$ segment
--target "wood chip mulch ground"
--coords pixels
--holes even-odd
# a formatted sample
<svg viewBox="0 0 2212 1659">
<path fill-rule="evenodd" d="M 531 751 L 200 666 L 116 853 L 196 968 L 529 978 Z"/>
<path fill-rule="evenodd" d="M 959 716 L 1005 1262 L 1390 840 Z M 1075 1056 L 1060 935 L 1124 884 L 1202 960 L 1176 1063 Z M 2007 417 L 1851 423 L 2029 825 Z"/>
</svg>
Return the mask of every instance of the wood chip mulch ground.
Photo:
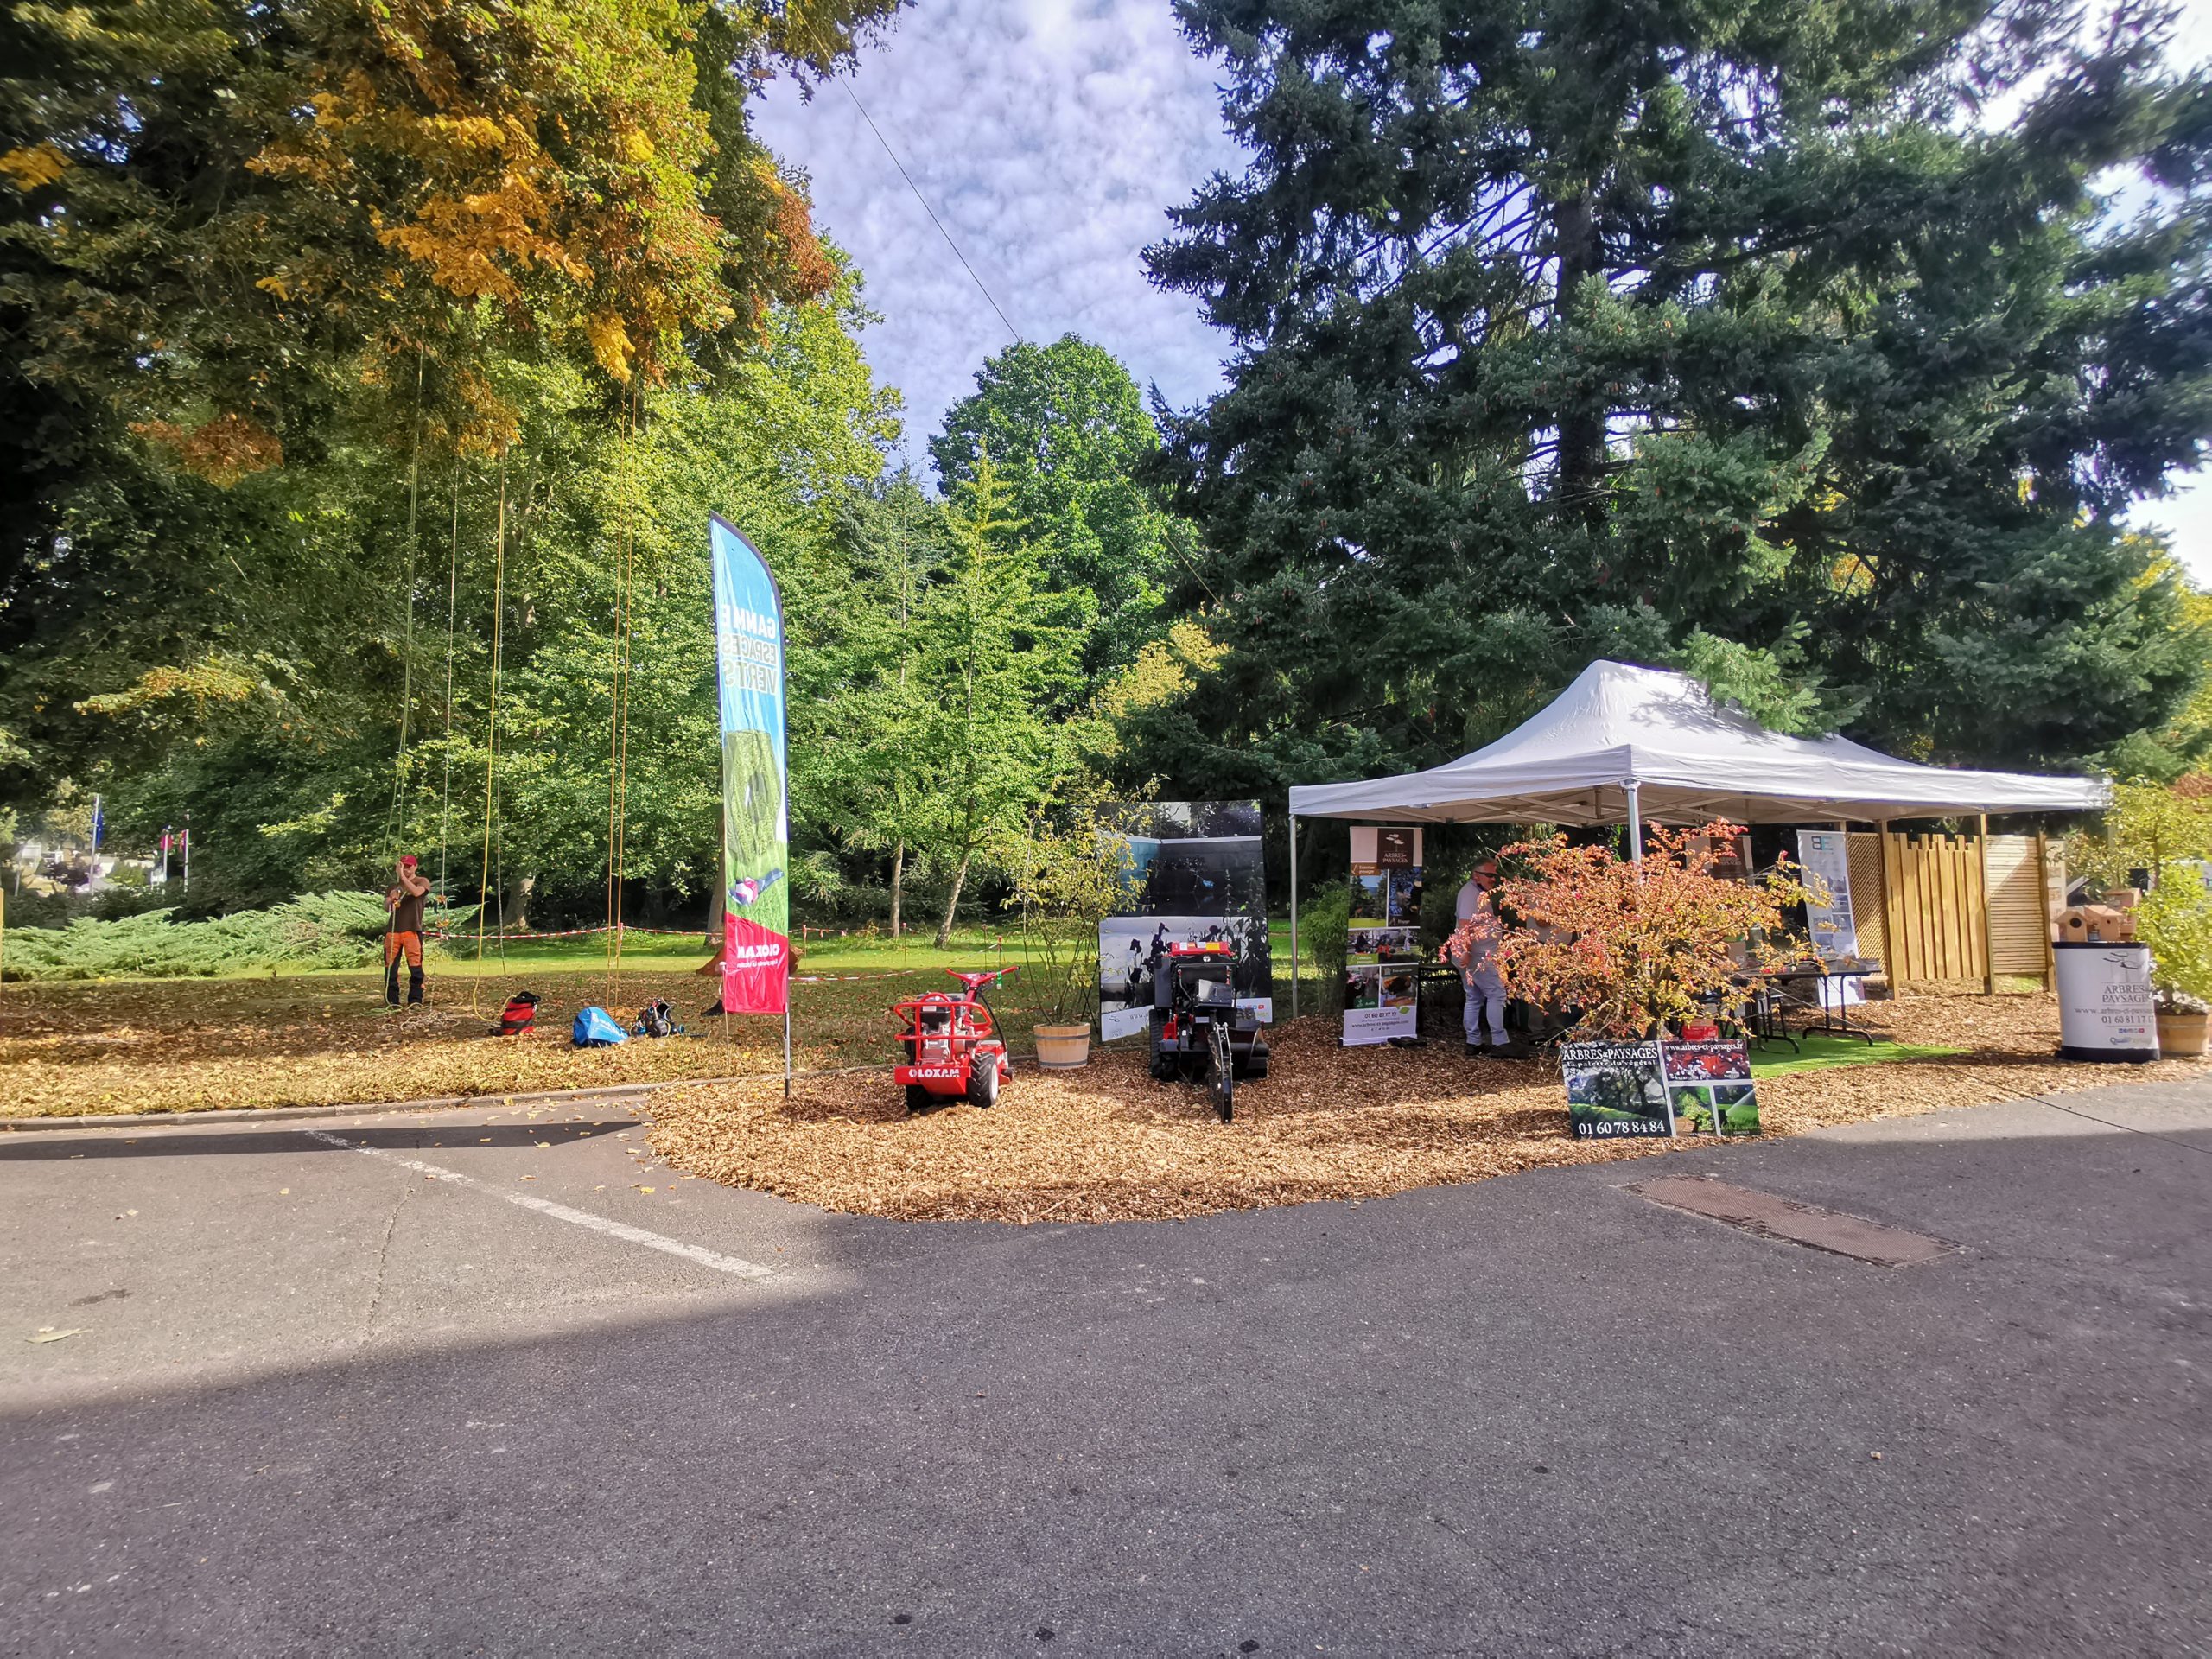
<svg viewBox="0 0 2212 1659">
<path fill-rule="evenodd" d="M 11 983 L 0 996 L 0 1117 L 143 1113 L 407 1101 L 659 1082 L 782 1070 L 781 1020 L 766 1016 L 722 1021 L 696 1013 L 714 994 L 712 983 L 683 971 L 624 973 L 612 986 L 601 973 L 519 971 L 501 981 L 433 977 L 431 1006 L 385 1014 L 379 978 L 372 975 L 317 975 L 280 980 Z M 792 995 L 800 1024 L 798 1064 L 812 1070 L 893 1057 L 892 1028 L 882 1010 L 899 988 L 943 982 L 919 973 L 895 982 L 798 984 Z M 606 1002 L 624 1022 L 656 996 L 669 1000 L 690 1031 L 684 1037 L 579 1051 L 569 1043 L 570 1022 L 580 1006 Z M 505 1039 L 488 1034 L 509 990 L 526 984 L 542 995 L 536 1032 Z"/>
<path fill-rule="evenodd" d="M 903 1219 L 1065 1223 L 1174 1217 L 1320 1199 L 1357 1199 L 1544 1166 L 1662 1154 L 1671 1147 L 1726 1150 L 1714 1138 L 1593 1143 L 1571 1138 L 1556 1068 L 1549 1060 L 1504 1063 L 1466 1056 L 1456 1041 L 1417 1049 L 1341 1048 L 1332 1021 L 1312 1017 L 1279 1029 L 1272 1077 L 1238 1088 L 1235 1122 L 1221 1124 L 1198 1089 L 1153 1082 L 1135 1040 L 1097 1050 L 1085 1069 L 1055 1074 L 1023 1065 L 995 1109 L 955 1105 L 910 1118 L 887 1069 L 799 1079 L 787 1102 L 779 1079 L 667 1090 L 652 1101 L 652 1147 L 667 1162 L 692 1173 L 834 1211 Z M 1871 1023 L 1896 1042 L 1964 1049 L 1951 1058 L 1821 1068 L 1761 1080 L 1762 1115 L 1769 1135 L 2113 1083 L 2212 1076 L 2212 1065 L 2184 1060 L 2123 1068 L 2056 1063 L 2056 1006 L 2050 996 L 1920 995 L 1870 1008 Z"/>
</svg>

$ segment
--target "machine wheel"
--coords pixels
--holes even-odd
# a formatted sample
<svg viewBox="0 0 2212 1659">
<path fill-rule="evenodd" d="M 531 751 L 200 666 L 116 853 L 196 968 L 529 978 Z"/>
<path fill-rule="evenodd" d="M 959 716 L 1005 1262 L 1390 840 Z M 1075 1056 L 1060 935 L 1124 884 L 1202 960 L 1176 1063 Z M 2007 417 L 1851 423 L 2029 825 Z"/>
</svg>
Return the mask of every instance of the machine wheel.
<svg viewBox="0 0 2212 1659">
<path fill-rule="evenodd" d="M 987 1109 L 995 1105 L 999 1098 L 1001 1082 L 997 1056 L 994 1054 L 976 1055 L 971 1067 L 967 1095 L 970 1103 L 979 1108 Z"/>
<path fill-rule="evenodd" d="M 905 1088 L 906 1111 L 911 1114 L 922 1112 L 929 1109 L 932 1097 L 929 1090 L 920 1084 L 909 1084 Z"/>
<path fill-rule="evenodd" d="M 1206 1081 L 1217 1113 L 1224 1122 L 1232 1122 L 1235 1069 L 1228 1029 L 1223 1024 L 1216 1023 L 1210 1027 Z"/>
<path fill-rule="evenodd" d="M 1155 1049 L 1150 1061 L 1150 1074 L 1154 1080 L 1166 1084 L 1173 1084 L 1177 1081 L 1179 1069 L 1177 1060 L 1172 1053 Z"/>
</svg>

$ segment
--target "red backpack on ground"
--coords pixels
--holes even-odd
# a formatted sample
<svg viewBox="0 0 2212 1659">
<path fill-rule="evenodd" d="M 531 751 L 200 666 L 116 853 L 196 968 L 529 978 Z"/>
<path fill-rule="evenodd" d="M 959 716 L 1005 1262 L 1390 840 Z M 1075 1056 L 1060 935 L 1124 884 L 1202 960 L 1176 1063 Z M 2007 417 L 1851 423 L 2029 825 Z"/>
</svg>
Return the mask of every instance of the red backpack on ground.
<svg viewBox="0 0 2212 1659">
<path fill-rule="evenodd" d="M 508 1001 L 501 1013 L 496 1033 L 502 1036 L 512 1036 L 528 1033 L 534 1029 L 535 1015 L 539 999 L 535 992 L 524 990 L 518 993 Z"/>
</svg>

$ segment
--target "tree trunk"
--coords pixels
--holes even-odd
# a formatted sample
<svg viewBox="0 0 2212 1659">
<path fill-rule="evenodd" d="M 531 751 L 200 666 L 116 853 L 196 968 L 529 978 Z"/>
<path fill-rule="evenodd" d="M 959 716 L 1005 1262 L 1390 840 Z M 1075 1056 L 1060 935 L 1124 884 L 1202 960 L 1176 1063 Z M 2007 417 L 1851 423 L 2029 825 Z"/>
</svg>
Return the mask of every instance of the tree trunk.
<svg viewBox="0 0 2212 1659">
<path fill-rule="evenodd" d="M 726 905 L 725 889 L 718 871 L 713 886 L 706 930 L 707 944 L 719 952 L 723 942 Z"/>
<path fill-rule="evenodd" d="M 503 899 L 500 919 L 503 929 L 510 931 L 527 929 L 527 906 L 536 883 L 536 875 L 518 875 L 512 879 Z"/>
<path fill-rule="evenodd" d="M 1601 402 L 1592 407 L 1586 391 L 1579 406 L 1563 406 L 1558 413 L 1557 508 L 1566 521 L 1595 531 L 1602 528 L 1604 518 L 1601 486 L 1606 459 L 1606 410 Z M 1554 327 L 1563 327 L 1576 289 L 1588 277 L 1599 272 L 1601 251 L 1590 193 L 1586 189 L 1557 203 L 1554 218 L 1558 276 Z"/>
<path fill-rule="evenodd" d="M 901 937 L 901 915 L 905 847 L 902 837 L 896 844 L 891 875 L 890 934 L 894 942 Z"/>
<path fill-rule="evenodd" d="M 954 925 L 957 905 L 969 861 L 969 855 L 963 851 L 957 867 L 944 918 L 934 941 L 935 948 L 941 950 L 948 948 Z"/>
</svg>

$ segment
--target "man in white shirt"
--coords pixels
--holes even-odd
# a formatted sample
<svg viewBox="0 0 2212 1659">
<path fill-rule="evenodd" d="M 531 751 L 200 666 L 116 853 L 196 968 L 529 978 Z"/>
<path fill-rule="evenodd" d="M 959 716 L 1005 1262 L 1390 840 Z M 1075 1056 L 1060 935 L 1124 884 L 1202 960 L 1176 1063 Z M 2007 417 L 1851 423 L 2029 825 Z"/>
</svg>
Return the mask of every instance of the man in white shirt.
<svg viewBox="0 0 2212 1659">
<path fill-rule="evenodd" d="M 1519 1051 L 1510 1046 L 1506 1026 L 1507 990 L 1492 959 L 1501 928 L 1494 895 L 1499 875 L 1495 859 L 1480 861 L 1455 899 L 1455 919 L 1462 923 L 1480 912 L 1491 923 L 1487 932 L 1478 932 L 1459 963 L 1466 991 L 1462 1028 L 1470 1053 L 1487 1053 L 1495 1058 L 1517 1058 Z M 1485 1050 L 1481 1043 L 1485 1017 L 1489 1029 L 1489 1046 Z"/>
</svg>

